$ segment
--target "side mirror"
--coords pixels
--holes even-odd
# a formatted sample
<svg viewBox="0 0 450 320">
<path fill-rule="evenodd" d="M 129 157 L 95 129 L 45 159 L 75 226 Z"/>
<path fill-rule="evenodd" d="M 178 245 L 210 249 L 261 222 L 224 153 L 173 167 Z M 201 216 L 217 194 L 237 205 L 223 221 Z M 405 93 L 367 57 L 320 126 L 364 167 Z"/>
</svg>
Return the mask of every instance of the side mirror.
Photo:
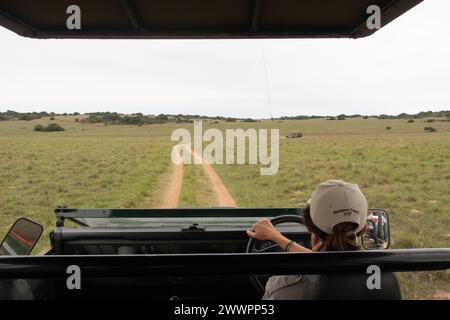
<svg viewBox="0 0 450 320">
<path fill-rule="evenodd" d="M 25 218 L 19 218 L 13 225 L 1 243 L 0 248 L 0 255 L 28 255 L 32 250 L 36 244 L 40 237 L 43 231 L 43 227 L 39 224 Z"/>
<path fill-rule="evenodd" d="M 368 250 L 376 250 L 385 249 L 389 248 L 390 244 L 390 232 L 389 219 L 388 215 L 386 211 L 381 209 L 369 209 L 367 221 L 367 229 L 365 233 L 362 238 L 362 243 L 364 248 Z"/>
</svg>

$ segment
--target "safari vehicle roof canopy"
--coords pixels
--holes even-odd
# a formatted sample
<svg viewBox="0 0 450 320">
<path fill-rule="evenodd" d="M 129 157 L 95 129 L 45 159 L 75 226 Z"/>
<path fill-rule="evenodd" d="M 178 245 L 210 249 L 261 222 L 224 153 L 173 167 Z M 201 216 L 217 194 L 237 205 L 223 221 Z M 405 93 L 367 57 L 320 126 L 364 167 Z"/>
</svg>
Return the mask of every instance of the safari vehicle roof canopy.
<svg viewBox="0 0 450 320">
<path fill-rule="evenodd" d="M 381 26 L 385 25 L 398 17 L 423 0 L 229 0 L 54 0 L 0 0 L 0 25 L 22 36 L 34 38 L 103 38 L 107 39 L 134 38 L 215 38 L 219 39 L 236 38 L 358 38 L 367 36 L 377 31 L 368 29 L 366 25 L 368 5 L 378 5 L 381 9 Z M 67 8 L 74 4 L 81 8 L 81 29 L 69 30 L 66 26 Z"/>
</svg>

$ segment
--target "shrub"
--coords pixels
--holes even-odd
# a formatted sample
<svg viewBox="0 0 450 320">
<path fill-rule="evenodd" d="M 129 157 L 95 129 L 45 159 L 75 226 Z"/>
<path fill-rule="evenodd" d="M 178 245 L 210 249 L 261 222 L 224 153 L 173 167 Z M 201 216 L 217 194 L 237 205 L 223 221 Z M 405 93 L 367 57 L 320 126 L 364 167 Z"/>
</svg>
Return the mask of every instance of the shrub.
<svg viewBox="0 0 450 320">
<path fill-rule="evenodd" d="M 438 130 L 433 127 L 425 127 L 424 130 L 430 132 L 430 133 L 433 132 L 438 132 L 436 131 Z"/>
<path fill-rule="evenodd" d="M 410 119 L 406 122 L 410 123 L 414 123 L 414 120 L 412 119 Z"/>
<path fill-rule="evenodd" d="M 345 114 L 341 114 L 337 116 L 337 120 L 345 120 L 346 119 L 346 115 Z"/>
<path fill-rule="evenodd" d="M 41 125 L 37 125 L 34 127 L 34 131 L 45 132 L 53 132 L 60 131 L 64 131 L 66 130 L 59 125 L 55 123 L 52 123 L 45 127 Z"/>
<path fill-rule="evenodd" d="M 155 117 L 158 119 L 164 121 L 164 122 L 169 120 L 167 115 L 163 114 L 159 114 L 159 115 Z"/>
<path fill-rule="evenodd" d="M 435 122 L 435 119 L 429 119 L 425 122 L 430 123 L 431 123 Z"/>
<path fill-rule="evenodd" d="M 101 121 L 103 120 L 98 117 L 94 115 L 89 115 L 89 117 L 85 119 L 85 122 L 92 123 L 98 123 L 103 122 Z"/>
<path fill-rule="evenodd" d="M 388 126 L 384 129 L 389 130 L 393 129 L 391 128 L 393 127 Z"/>
<path fill-rule="evenodd" d="M 52 123 L 50 124 L 46 127 L 44 131 L 52 132 L 55 131 L 65 131 L 65 129 L 60 126 L 61 125 L 54 123 Z"/>
<path fill-rule="evenodd" d="M 367 115 L 362 118 L 364 119 L 368 119 L 369 117 Z"/>
<path fill-rule="evenodd" d="M 17 119 L 19 120 L 30 121 L 34 119 L 35 119 L 33 116 L 25 114 L 26 115 L 20 115 Z M 37 118 L 36 119 L 39 119 L 39 117 L 35 117 Z"/>
<path fill-rule="evenodd" d="M 55 120 L 55 117 L 50 117 L 50 120 Z"/>
</svg>

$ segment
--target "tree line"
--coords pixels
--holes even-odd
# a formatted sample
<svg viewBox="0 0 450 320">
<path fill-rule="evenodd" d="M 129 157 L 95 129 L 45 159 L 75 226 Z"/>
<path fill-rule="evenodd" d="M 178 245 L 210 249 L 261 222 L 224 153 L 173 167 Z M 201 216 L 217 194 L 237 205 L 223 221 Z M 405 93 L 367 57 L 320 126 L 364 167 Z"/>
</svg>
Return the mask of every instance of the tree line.
<svg viewBox="0 0 450 320">
<path fill-rule="evenodd" d="M 0 120 L 20 120 L 29 121 L 49 117 L 52 121 L 57 116 L 76 116 L 83 115 L 83 118 L 78 118 L 74 120 L 78 122 L 113 124 L 141 125 L 150 124 L 161 124 L 169 122 L 182 123 L 190 123 L 197 119 L 231 122 L 256 122 L 260 119 L 234 117 L 214 116 L 207 116 L 195 114 L 171 114 L 145 115 L 141 113 L 123 114 L 115 112 L 96 112 L 81 114 L 77 112 L 71 113 L 58 113 L 42 111 L 43 112 L 18 112 L 11 110 L 4 112 L 0 112 Z M 351 114 L 353 115 L 340 114 L 336 116 L 318 116 L 312 115 L 284 116 L 276 118 L 272 118 L 272 120 L 301 120 L 316 119 L 339 120 L 344 120 L 350 118 L 361 118 L 366 119 L 370 118 L 383 119 L 405 119 L 438 118 L 440 117 L 446 119 L 445 121 L 450 120 L 450 111 L 426 111 L 413 114 L 403 113 L 396 115 L 388 115 L 384 114 L 378 115 L 371 115 Z"/>
</svg>

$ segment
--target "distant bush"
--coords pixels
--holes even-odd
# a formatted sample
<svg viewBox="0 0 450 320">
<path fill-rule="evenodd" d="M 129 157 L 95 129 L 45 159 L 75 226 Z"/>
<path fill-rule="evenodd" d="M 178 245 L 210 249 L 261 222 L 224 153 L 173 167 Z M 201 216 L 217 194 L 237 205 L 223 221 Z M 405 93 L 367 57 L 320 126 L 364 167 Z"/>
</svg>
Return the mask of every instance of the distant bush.
<svg viewBox="0 0 450 320">
<path fill-rule="evenodd" d="M 89 117 L 85 119 L 85 122 L 92 123 L 99 123 L 104 121 L 99 117 L 95 115 L 89 115 Z"/>
<path fill-rule="evenodd" d="M 393 129 L 391 128 L 393 127 L 388 126 L 384 129 L 389 130 Z"/>
<path fill-rule="evenodd" d="M 55 120 L 55 117 L 51 117 L 50 120 Z"/>
<path fill-rule="evenodd" d="M 337 120 L 336 119 L 335 117 L 329 117 L 325 120 L 331 120 L 329 121 L 333 120 Z"/>
<path fill-rule="evenodd" d="M 52 132 L 61 131 L 65 131 L 65 129 L 60 126 L 61 125 L 54 123 L 52 123 L 47 126 L 46 127 L 41 125 L 36 125 L 33 130 L 35 131 L 42 132 Z"/>
<path fill-rule="evenodd" d="M 414 123 L 414 120 L 412 119 L 410 119 L 406 122 L 410 123 Z"/>
<path fill-rule="evenodd" d="M 79 118 L 75 118 L 74 120 L 75 122 L 79 122 Z"/>
<path fill-rule="evenodd" d="M 243 119 L 242 121 L 245 122 L 257 122 L 257 120 L 249 118 L 245 118 L 247 119 Z"/>
<path fill-rule="evenodd" d="M 47 127 L 46 127 L 44 131 L 52 132 L 53 131 L 65 131 L 65 129 L 58 124 L 54 123 L 49 124 Z"/>
<path fill-rule="evenodd" d="M 30 121 L 34 119 L 40 119 L 40 117 L 39 116 L 35 117 L 32 116 L 27 114 L 23 114 L 25 115 L 21 115 L 16 118 L 19 120 Z"/>
<path fill-rule="evenodd" d="M 226 118 L 226 120 L 224 121 L 229 122 L 236 122 L 236 118 Z"/>
<path fill-rule="evenodd" d="M 337 116 L 337 120 L 345 120 L 346 119 L 346 115 L 345 114 L 341 114 Z"/>
<path fill-rule="evenodd" d="M 174 121 L 177 123 L 193 123 L 193 120 L 191 119 L 187 119 L 183 117 L 181 117 L 175 116 Z"/>
<path fill-rule="evenodd" d="M 427 123 L 431 123 L 435 122 L 435 119 L 430 119 L 426 120 Z"/>
<path fill-rule="evenodd" d="M 433 132 L 438 132 L 436 131 L 438 130 L 433 127 L 425 127 L 424 130 L 430 132 L 430 133 Z"/>
<path fill-rule="evenodd" d="M 363 119 L 368 119 L 369 117 L 368 116 L 364 116 Z"/>
<path fill-rule="evenodd" d="M 160 115 L 156 116 L 156 118 L 162 121 L 164 121 L 164 122 L 169 120 L 168 116 L 164 114 L 158 114 Z"/>
</svg>

